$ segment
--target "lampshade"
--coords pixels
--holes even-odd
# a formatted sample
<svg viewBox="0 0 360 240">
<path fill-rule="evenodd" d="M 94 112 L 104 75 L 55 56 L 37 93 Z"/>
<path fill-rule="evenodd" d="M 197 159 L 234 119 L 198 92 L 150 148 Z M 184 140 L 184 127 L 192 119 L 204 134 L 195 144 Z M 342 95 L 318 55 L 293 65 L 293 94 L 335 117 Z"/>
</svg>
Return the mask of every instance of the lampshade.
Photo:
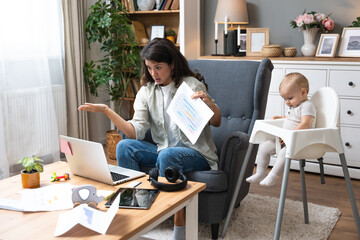
<svg viewBox="0 0 360 240">
<path fill-rule="evenodd" d="M 248 24 L 248 14 L 247 9 L 246 0 L 218 0 L 214 22 L 216 22 L 224 24 L 225 15 L 226 16 L 229 24 Z"/>
</svg>

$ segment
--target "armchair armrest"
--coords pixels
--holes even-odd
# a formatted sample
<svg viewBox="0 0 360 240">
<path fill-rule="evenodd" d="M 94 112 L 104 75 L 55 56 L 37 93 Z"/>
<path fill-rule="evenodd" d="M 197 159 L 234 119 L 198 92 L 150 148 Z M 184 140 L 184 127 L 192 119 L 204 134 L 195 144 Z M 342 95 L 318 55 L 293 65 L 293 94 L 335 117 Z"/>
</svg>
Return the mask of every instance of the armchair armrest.
<svg viewBox="0 0 360 240">
<path fill-rule="evenodd" d="M 219 169 L 225 171 L 228 176 L 228 191 L 229 193 L 226 200 L 228 207 L 234 194 L 237 181 L 242 167 L 244 162 L 245 156 L 247 152 L 249 144 L 249 135 L 243 132 L 237 131 L 231 134 L 224 142 L 221 153 L 220 160 L 220 164 Z M 257 150 L 257 146 L 254 146 L 252 150 L 248 164 L 245 170 L 245 173 L 240 189 L 236 198 L 235 206 L 237 206 L 240 202 L 248 193 L 250 184 L 246 182 L 246 178 L 252 174 L 254 166 Z"/>
<path fill-rule="evenodd" d="M 246 154 L 247 148 L 249 144 L 249 135 L 243 132 L 237 131 L 236 131 L 226 138 L 222 147 L 220 159 L 220 164 L 219 169 L 224 171 L 228 173 L 230 177 L 232 172 L 237 169 L 240 170 L 242 164 L 241 163 Z"/>
<path fill-rule="evenodd" d="M 206 183 L 206 187 L 205 192 L 223 192 L 227 190 L 228 186 L 227 182 L 228 180 L 228 176 L 226 172 L 219 170 L 209 170 L 207 171 L 198 171 L 190 172 L 185 174 L 188 180 L 189 180 Z"/>
</svg>

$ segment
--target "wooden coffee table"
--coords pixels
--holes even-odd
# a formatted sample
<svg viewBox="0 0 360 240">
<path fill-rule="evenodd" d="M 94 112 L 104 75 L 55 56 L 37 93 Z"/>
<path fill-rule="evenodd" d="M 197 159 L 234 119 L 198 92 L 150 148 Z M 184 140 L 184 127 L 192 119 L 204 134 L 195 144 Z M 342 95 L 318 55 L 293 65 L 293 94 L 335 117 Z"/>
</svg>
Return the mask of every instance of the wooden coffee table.
<svg viewBox="0 0 360 240">
<path fill-rule="evenodd" d="M 198 193 L 205 189 L 205 183 L 193 182 L 189 181 L 187 187 L 181 191 L 173 192 L 163 192 L 162 190 L 149 210 L 127 209 L 119 209 L 108 229 L 106 236 L 99 234 L 80 225 L 78 225 L 63 235 L 55 239 L 66 239 L 70 238 L 83 239 L 136 239 L 150 230 L 182 208 L 186 207 L 186 239 L 198 239 Z M 68 210 L 59 211 L 27 213 L 0 209 L 0 239 L 23 239 L 27 238 L 32 239 L 53 239 L 59 214 Z M 66 162 L 56 162 L 45 167 L 43 173 L 41 173 L 41 187 L 56 184 L 63 184 L 65 181 L 54 182 L 50 182 L 50 176 L 55 172 L 59 175 L 69 172 L 71 179 L 67 182 L 75 185 L 92 184 L 99 190 L 109 190 L 114 191 L 121 187 L 126 186 L 129 182 L 114 186 L 108 185 L 88 179 L 72 175 Z M 0 181 L 0 198 L 20 199 L 20 194 L 17 194 L 22 190 L 20 174 Z M 153 188 L 145 176 L 134 180 L 143 182 L 138 188 Z M 108 211 L 104 206 L 105 200 L 98 205 L 100 210 Z M 166 182 L 166 178 L 160 178 L 159 182 Z"/>
</svg>

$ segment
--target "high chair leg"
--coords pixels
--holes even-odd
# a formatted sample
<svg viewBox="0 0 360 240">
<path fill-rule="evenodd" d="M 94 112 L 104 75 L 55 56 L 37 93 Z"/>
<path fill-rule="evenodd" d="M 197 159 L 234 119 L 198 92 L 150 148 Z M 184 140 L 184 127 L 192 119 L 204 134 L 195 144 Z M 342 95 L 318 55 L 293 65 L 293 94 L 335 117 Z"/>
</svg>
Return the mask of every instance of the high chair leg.
<svg viewBox="0 0 360 240">
<path fill-rule="evenodd" d="M 305 224 L 308 224 L 309 222 L 308 211 L 308 207 L 307 196 L 306 189 L 305 174 L 304 170 L 305 164 L 305 159 L 301 159 L 300 161 L 299 159 L 300 171 L 301 180 L 302 192 L 303 205 L 304 213 L 304 218 Z"/>
<path fill-rule="evenodd" d="M 344 177 L 346 181 L 347 188 L 353 213 L 357 229 L 359 238 L 360 238 L 360 220 L 359 213 L 357 207 L 356 202 L 353 191 L 349 173 L 345 157 L 346 156 L 342 153 L 343 154 L 339 154 L 344 175 Z"/>
<path fill-rule="evenodd" d="M 224 224 L 221 235 L 222 238 L 226 237 L 225 236 L 226 232 L 235 204 L 238 193 L 240 189 L 241 184 L 244 178 L 246 169 L 250 158 L 253 147 L 254 144 L 250 143 L 249 144 L 245 158 L 239 174 L 235 189 L 228 209 Z"/>
<path fill-rule="evenodd" d="M 322 157 L 316 160 L 320 161 L 319 162 L 320 172 L 321 184 L 325 184 L 324 171 L 323 159 Z"/>
<path fill-rule="evenodd" d="M 291 159 L 290 158 L 286 158 L 285 163 L 284 172 L 282 182 L 281 192 L 280 197 L 278 210 L 276 224 L 275 232 L 274 236 L 274 240 L 278 240 L 280 237 L 280 235 L 282 220 L 284 208 L 286 193 L 287 189 L 288 179 L 289 176 Z"/>
</svg>

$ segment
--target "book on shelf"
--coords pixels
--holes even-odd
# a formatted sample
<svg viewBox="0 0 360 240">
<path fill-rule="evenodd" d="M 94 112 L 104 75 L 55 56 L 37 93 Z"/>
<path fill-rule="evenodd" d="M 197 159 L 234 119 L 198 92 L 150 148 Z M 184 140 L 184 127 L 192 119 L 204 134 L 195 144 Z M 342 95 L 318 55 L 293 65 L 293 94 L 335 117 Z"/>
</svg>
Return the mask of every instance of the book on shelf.
<svg viewBox="0 0 360 240">
<path fill-rule="evenodd" d="M 178 10 L 179 8 L 179 0 L 173 0 L 170 8 L 172 10 Z"/>
<path fill-rule="evenodd" d="M 132 21 L 132 27 L 135 34 L 136 41 L 140 44 L 147 44 L 149 42 L 149 38 L 148 37 L 144 26 L 142 22 L 138 21 Z"/>
<path fill-rule="evenodd" d="M 128 11 L 130 12 L 134 12 L 135 11 L 134 0 L 127 0 L 128 2 L 128 7 L 129 5 Z"/>
<path fill-rule="evenodd" d="M 158 10 L 162 10 L 164 6 L 166 0 L 162 0 L 158 9 Z"/>
<path fill-rule="evenodd" d="M 135 9 L 135 11 L 139 11 L 138 4 L 137 5 L 137 0 L 133 0 Z"/>
<path fill-rule="evenodd" d="M 164 5 L 163 11 L 164 10 L 169 10 L 171 5 L 173 1 L 174 0 L 167 0 L 165 4 Z"/>
</svg>

